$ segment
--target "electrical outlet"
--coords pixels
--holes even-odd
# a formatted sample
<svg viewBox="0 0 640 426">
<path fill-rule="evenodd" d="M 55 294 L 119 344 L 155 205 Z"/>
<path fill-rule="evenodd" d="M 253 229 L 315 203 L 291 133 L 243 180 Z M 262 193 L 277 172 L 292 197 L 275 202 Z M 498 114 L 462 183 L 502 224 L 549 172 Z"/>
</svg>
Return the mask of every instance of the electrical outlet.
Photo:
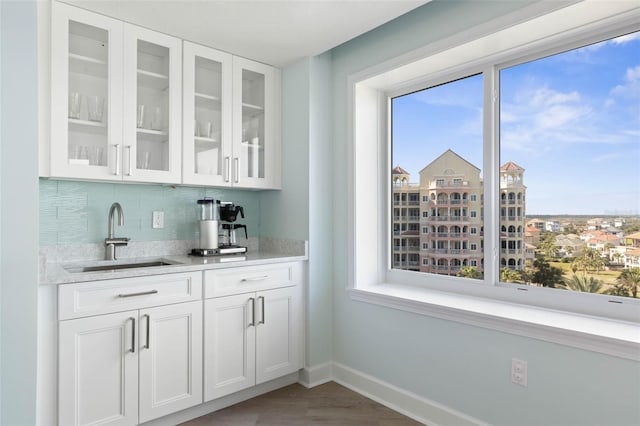
<svg viewBox="0 0 640 426">
<path fill-rule="evenodd" d="M 152 228 L 156 229 L 160 229 L 164 228 L 164 212 L 162 211 L 153 211 L 152 220 Z"/>
<path fill-rule="evenodd" d="M 527 383 L 528 379 L 527 374 L 527 361 L 522 360 L 514 358 L 512 359 L 511 374 L 511 382 L 520 386 L 527 387 Z"/>
</svg>

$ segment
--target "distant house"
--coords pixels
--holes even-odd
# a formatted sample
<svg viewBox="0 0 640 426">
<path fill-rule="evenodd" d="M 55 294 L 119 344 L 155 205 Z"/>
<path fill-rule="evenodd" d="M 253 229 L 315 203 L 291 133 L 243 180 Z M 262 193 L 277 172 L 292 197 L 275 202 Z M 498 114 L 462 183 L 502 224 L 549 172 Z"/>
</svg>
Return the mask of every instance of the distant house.
<svg viewBox="0 0 640 426">
<path fill-rule="evenodd" d="M 544 231 L 545 229 L 545 221 L 538 219 L 530 219 L 526 224 L 527 227 L 531 227 L 539 229 L 540 231 Z"/>
<path fill-rule="evenodd" d="M 528 244 L 532 245 L 537 247 L 540 243 L 540 239 L 541 229 L 531 226 L 526 226 L 525 231 L 525 243 Z"/>
<path fill-rule="evenodd" d="M 635 267 L 640 268 L 640 248 L 634 248 L 632 249 L 628 249 L 625 254 L 624 265 L 625 269 L 629 269 Z"/>
<path fill-rule="evenodd" d="M 572 234 L 565 235 L 560 235 L 556 236 L 555 241 L 555 245 L 558 249 L 557 254 L 560 257 L 566 257 L 577 256 L 581 254 L 586 244 L 578 235 Z"/>
<path fill-rule="evenodd" d="M 613 247 L 621 244 L 621 239 L 615 236 L 610 234 L 604 233 L 604 234 L 586 241 L 587 248 L 588 247 L 598 251 L 603 256 L 609 257 L 609 249 Z"/>
<path fill-rule="evenodd" d="M 562 228 L 559 222 L 557 221 L 546 221 L 544 225 L 544 229 L 548 232 L 561 232 Z"/>
<path fill-rule="evenodd" d="M 640 232 L 635 232 L 637 233 L 630 234 L 624 237 L 624 244 L 635 248 L 640 248 Z"/>
</svg>

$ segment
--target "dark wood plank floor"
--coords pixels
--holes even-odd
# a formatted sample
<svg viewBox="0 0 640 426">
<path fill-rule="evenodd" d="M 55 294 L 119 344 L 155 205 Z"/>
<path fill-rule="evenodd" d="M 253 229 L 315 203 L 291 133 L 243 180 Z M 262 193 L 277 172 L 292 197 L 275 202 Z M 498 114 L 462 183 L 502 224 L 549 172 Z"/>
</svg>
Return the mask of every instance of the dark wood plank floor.
<svg viewBox="0 0 640 426">
<path fill-rule="evenodd" d="M 413 426 L 421 424 L 386 407 L 356 393 L 334 382 L 330 382 L 310 389 L 294 384 L 204 416 L 182 424 L 182 426 L 263 426 L 318 425 L 349 426 Z"/>
</svg>

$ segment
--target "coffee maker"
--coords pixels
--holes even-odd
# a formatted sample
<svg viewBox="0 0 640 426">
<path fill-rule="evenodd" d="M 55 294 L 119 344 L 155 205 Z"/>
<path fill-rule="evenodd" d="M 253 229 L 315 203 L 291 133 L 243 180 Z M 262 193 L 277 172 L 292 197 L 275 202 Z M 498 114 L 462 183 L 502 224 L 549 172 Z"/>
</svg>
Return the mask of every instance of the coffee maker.
<svg viewBox="0 0 640 426">
<path fill-rule="evenodd" d="M 242 206 L 237 206 L 230 202 L 220 202 L 220 216 L 222 232 L 221 237 L 221 242 L 219 246 L 219 251 L 226 253 L 243 253 L 247 251 L 246 247 L 237 245 L 237 240 L 236 231 L 239 229 L 244 229 L 244 234 L 245 238 L 248 238 L 247 229 L 246 225 L 235 223 L 239 216 L 244 218 L 244 211 Z"/>
<path fill-rule="evenodd" d="M 244 211 L 242 206 L 236 206 L 230 202 L 223 202 L 209 198 L 197 200 L 199 216 L 199 246 L 191 251 L 191 255 L 202 256 L 212 256 L 241 253 L 246 253 L 247 247 L 236 245 L 236 229 L 244 229 L 245 239 L 247 235 L 246 225 L 234 223 L 239 216 L 244 218 Z"/>
</svg>

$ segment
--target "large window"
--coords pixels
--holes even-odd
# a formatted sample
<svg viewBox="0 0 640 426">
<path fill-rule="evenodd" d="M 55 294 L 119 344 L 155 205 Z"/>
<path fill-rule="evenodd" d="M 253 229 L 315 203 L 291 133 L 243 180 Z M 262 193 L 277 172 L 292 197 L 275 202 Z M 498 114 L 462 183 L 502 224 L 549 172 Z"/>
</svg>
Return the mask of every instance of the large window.
<svg viewBox="0 0 640 426">
<path fill-rule="evenodd" d="M 507 163 L 500 169 L 500 223 L 501 277 L 505 281 L 584 292 L 631 297 L 640 297 L 640 269 L 634 235 L 639 236 L 640 224 L 640 32 L 633 32 L 565 52 L 505 67 L 500 70 L 500 158 Z"/>
<path fill-rule="evenodd" d="M 391 196 L 394 200 L 418 193 L 429 201 L 411 210 L 396 202 L 391 219 L 394 231 L 419 217 L 430 233 L 394 232 L 391 250 L 394 257 L 392 268 L 482 280 L 485 266 L 495 270 L 500 282 L 626 297 L 640 297 L 640 267 L 633 235 L 640 231 L 640 70 L 640 33 L 634 32 L 596 43 L 524 62 L 496 66 L 482 73 L 391 98 Z M 495 234 L 497 265 L 486 264 L 484 251 L 476 250 L 484 244 L 482 202 L 485 187 L 483 176 L 483 117 L 495 111 L 483 111 L 486 104 L 483 79 L 498 79 L 500 90 L 489 94 L 497 97 L 499 109 L 499 164 L 492 170 L 499 185 L 492 207 L 499 217 L 498 228 L 486 229 Z M 421 210 L 423 214 L 405 215 L 413 210 Z M 419 256 L 409 250 L 419 246 Z"/>
<path fill-rule="evenodd" d="M 419 272 L 468 277 L 476 279 L 482 278 L 482 270 L 473 265 L 483 264 L 481 254 L 470 249 L 471 245 L 479 245 L 482 235 L 471 230 L 483 228 L 482 219 L 475 214 L 481 207 L 479 203 L 470 199 L 482 193 L 482 170 L 483 154 L 482 119 L 483 85 L 482 75 L 476 75 L 427 89 L 394 98 L 392 102 L 392 162 L 395 166 L 392 171 L 392 197 L 396 198 L 398 194 L 418 192 L 427 202 L 417 207 L 422 210 L 421 225 L 430 229 L 427 234 L 394 234 L 393 256 L 409 256 L 409 253 L 397 253 L 395 241 L 400 240 L 414 241 L 422 246 L 419 255 Z M 408 219 L 395 213 L 400 209 L 394 205 L 393 228 Z M 403 262 L 393 262 L 392 267 L 398 269 L 411 269 Z"/>
<path fill-rule="evenodd" d="M 487 36 L 484 28 L 425 47 L 426 55 L 400 66 L 392 60 L 386 72 L 383 65 L 353 77 L 353 139 L 350 228 L 353 236 L 350 254 L 352 297 L 416 310 L 418 305 L 400 303 L 400 296 L 432 306 L 454 307 L 455 316 L 466 310 L 491 316 L 496 307 L 479 300 L 504 302 L 637 321 L 640 289 L 635 268 L 640 258 L 640 177 L 637 164 L 640 157 L 640 53 L 638 9 L 626 3 L 615 3 L 616 10 L 598 8 L 595 2 L 579 2 L 524 22 L 514 14 L 514 25 Z M 525 321 L 544 322 L 544 317 L 528 312 Z M 521 318 L 508 307 L 509 318 Z"/>
</svg>

